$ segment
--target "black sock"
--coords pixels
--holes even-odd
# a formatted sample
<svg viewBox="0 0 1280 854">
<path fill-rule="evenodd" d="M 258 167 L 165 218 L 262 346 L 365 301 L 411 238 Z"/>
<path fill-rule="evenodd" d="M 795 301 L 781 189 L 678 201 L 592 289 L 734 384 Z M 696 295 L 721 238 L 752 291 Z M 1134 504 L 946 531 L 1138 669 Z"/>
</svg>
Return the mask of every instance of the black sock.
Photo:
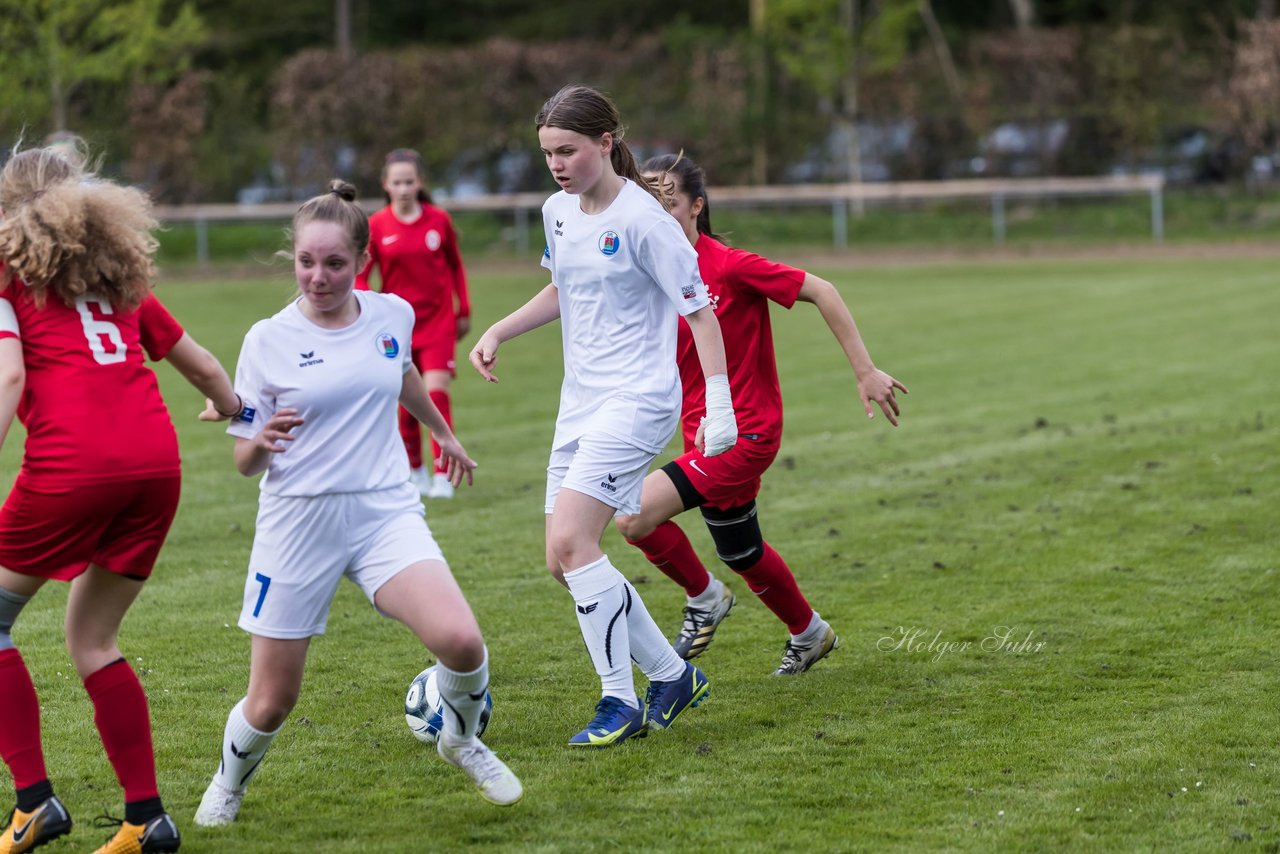
<svg viewBox="0 0 1280 854">
<path fill-rule="evenodd" d="M 160 797 L 125 803 L 125 821 L 132 824 L 141 826 L 165 812 Z"/>
<path fill-rule="evenodd" d="M 32 813 L 46 800 L 53 796 L 53 789 L 50 781 L 46 779 L 39 783 L 16 790 L 17 802 L 17 809 L 25 813 Z"/>
</svg>

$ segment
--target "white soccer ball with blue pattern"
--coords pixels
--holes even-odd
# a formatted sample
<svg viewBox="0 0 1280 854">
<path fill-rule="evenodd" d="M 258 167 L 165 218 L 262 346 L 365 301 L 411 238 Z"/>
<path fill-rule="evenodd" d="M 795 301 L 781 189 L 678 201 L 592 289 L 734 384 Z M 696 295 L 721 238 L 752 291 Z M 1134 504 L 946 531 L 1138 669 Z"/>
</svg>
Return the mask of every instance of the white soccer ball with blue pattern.
<svg viewBox="0 0 1280 854">
<path fill-rule="evenodd" d="M 442 703 L 438 685 L 438 665 L 432 665 L 417 675 L 410 683 L 404 703 L 406 722 L 411 733 L 423 743 L 435 744 L 443 727 Z M 492 715 L 493 703 L 491 694 L 486 690 L 485 701 L 477 729 L 477 736 L 483 736 Z"/>
</svg>

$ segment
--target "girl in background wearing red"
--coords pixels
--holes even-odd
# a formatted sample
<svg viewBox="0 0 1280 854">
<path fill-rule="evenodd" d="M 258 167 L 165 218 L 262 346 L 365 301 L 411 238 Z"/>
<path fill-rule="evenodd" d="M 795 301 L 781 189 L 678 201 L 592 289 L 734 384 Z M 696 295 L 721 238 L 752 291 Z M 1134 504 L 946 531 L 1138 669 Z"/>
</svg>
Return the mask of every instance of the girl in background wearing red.
<svg viewBox="0 0 1280 854">
<path fill-rule="evenodd" d="M 369 290 L 370 271 L 377 268 L 383 292 L 400 296 L 415 309 L 415 324 L 411 347 L 413 362 L 423 376 L 429 397 L 452 428 L 449 387 L 456 374 L 456 342 L 470 330 L 470 307 L 464 270 L 453 223 L 445 211 L 435 206 L 425 185 L 426 173 L 422 157 L 412 149 L 395 149 L 387 155 L 382 172 L 382 184 L 388 206 L 370 217 L 370 262 L 357 278 L 356 288 Z M 423 461 L 420 422 L 403 408 L 399 410 L 399 427 L 410 462 L 412 480 L 422 495 L 432 498 L 452 498 L 454 489 L 442 465 L 440 446 L 431 437 L 431 469 Z"/>
</svg>

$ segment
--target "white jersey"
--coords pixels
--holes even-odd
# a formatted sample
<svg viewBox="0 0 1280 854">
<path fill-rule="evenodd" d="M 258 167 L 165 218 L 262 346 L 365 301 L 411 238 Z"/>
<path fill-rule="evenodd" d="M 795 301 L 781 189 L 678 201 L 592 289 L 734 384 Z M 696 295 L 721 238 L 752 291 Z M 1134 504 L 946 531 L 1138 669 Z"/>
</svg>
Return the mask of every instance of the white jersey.
<svg viewBox="0 0 1280 854">
<path fill-rule="evenodd" d="M 355 290 L 360 312 L 355 322 L 342 329 L 324 329 L 304 317 L 296 300 L 272 317 L 256 323 L 246 335 L 237 365 L 235 387 L 246 407 L 244 415 L 232 422 L 226 432 L 240 438 L 252 439 L 276 411 L 292 407 L 305 422 L 293 431 L 294 441 L 282 443 L 287 450 L 273 454 L 259 488 L 265 493 L 284 496 L 309 496 L 386 489 L 406 483 L 410 475 L 407 455 L 397 429 L 397 407 L 404 375 L 412 366 L 410 345 L 414 320 L 414 310 L 398 296 Z"/>
<path fill-rule="evenodd" d="M 565 448 L 589 431 L 597 430 L 655 454 L 660 452 L 676 429 L 681 402 L 681 388 L 676 358 L 678 319 L 710 304 L 700 275 L 696 253 L 674 218 L 645 190 L 629 180 L 608 208 L 599 214 L 586 214 L 580 209 L 579 197 L 562 191 L 549 198 L 542 208 L 547 246 L 542 263 L 557 286 L 563 339 L 564 376 L 553 449 Z"/>
</svg>

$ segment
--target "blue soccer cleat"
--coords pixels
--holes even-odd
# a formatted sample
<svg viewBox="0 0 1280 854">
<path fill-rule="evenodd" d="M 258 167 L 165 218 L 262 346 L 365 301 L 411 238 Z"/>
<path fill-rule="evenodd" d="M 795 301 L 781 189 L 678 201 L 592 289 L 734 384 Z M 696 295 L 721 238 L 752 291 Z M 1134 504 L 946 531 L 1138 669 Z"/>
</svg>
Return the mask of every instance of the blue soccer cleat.
<svg viewBox="0 0 1280 854">
<path fill-rule="evenodd" d="M 709 696 L 709 684 L 706 676 L 701 670 L 689 662 L 685 662 L 685 672 L 678 679 L 667 682 L 650 682 L 646 697 L 647 723 L 650 728 L 665 729 L 687 708 L 696 706 Z"/>
<path fill-rule="evenodd" d="M 595 716 L 587 726 L 568 741 L 569 745 L 574 746 L 603 748 L 617 744 L 632 736 L 642 736 L 646 734 L 644 706 L 634 709 L 618 698 L 606 696 L 597 703 Z"/>
</svg>

